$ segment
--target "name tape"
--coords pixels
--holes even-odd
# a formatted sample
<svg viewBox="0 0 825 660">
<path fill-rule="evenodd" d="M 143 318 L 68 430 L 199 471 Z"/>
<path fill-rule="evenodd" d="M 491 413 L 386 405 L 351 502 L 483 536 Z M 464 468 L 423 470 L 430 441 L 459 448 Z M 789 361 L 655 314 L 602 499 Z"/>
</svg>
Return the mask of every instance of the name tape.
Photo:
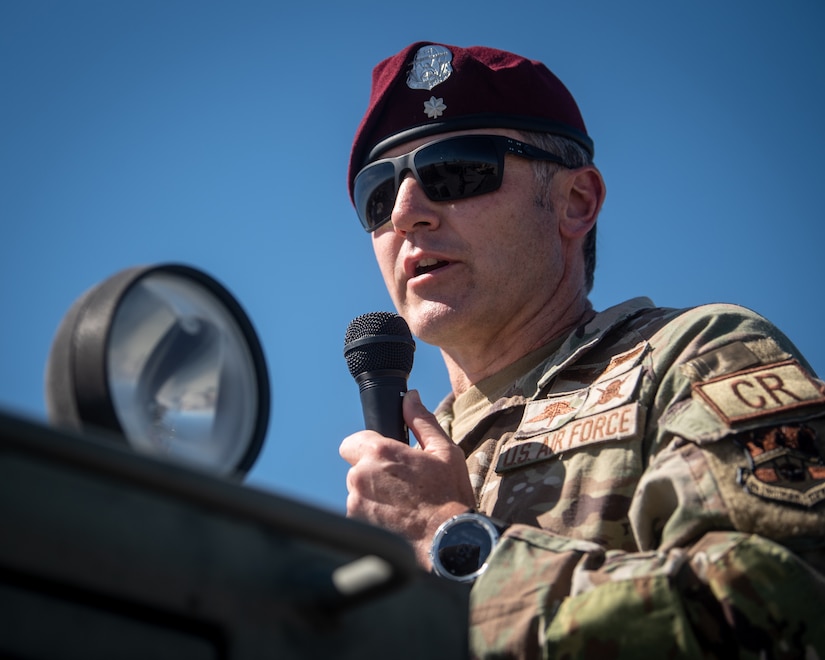
<svg viewBox="0 0 825 660">
<path fill-rule="evenodd" d="M 639 403 L 635 402 L 611 410 L 575 420 L 556 430 L 529 440 L 511 441 L 510 445 L 504 447 L 497 463 L 496 472 L 501 472 L 556 457 L 564 452 L 593 444 L 639 437 L 643 428 L 643 408 Z"/>
</svg>

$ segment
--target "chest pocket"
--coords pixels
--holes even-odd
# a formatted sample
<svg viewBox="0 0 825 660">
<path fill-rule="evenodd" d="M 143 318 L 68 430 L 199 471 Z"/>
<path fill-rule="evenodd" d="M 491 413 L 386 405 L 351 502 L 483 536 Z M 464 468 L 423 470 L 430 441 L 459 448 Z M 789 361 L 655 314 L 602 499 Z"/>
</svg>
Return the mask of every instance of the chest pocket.
<svg viewBox="0 0 825 660">
<path fill-rule="evenodd" d="M 494 478 L 495 501 L 489 504 L 495 516 L 515 522 L 533 525 L 571 538 L 592 540 L 607 548 L 633 550 L 635 545 L 628 519 L 628 512 L 638 483 L 643 471 L 642 452 L 645 418 L 645 409 L 640 403 L 632 401 L 593 414 L 572 418 L 553 431 L 521 431 L 521 437 L 514 437 L 503 444 L 498 456 Z M 525 423 L 534 418 L 525 416 Z"/>
<path fill-rule="evenodd" d="M 639 399 L 643 374 L 642 360 L 647 346 L 643 342 L 621 355 L 606 356 L 603 362 L 558 373 L 546 398 L 526 402 L 521 419 L 514 433 L 497 446 L 485 499 L 489 510 L 502 519 L 534 525 L 571 538 L 592 540 L 607 548 L 630 550 L 635 547 L 628 521 L 628 510 L 642 472 L 642 443 L 644 438 L 647 408 Z"/>
</svg>

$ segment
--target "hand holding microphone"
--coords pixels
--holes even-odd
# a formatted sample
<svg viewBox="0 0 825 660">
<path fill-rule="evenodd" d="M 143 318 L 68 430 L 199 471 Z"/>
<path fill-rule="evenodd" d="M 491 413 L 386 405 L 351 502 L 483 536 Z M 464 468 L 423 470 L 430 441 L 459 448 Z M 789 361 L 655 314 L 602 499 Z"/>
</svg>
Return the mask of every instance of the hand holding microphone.
<svg viewBox="0 0 825 660">
<path fill-rule="evenodd" d="M 438 524 L 474 506 L 475 500 L 462 450 L 448 437 L 432 414 L 425 408 L 416 392 L 407 395 L 407 380 L 413 364 L 414 343 L 406 322 L 398 315 L 377 311 L 354 319 L 347 330 L 344 351 L 350 371 L 359 386 L 365 423 L 368 431 L 377 431 L 382 437 L 363 431 L 351 435 L 342 442 L 339 453 L 351 466 L 347 476 L 347 515 L 364 520 L 401 534 L 412 544 L 422 566 L 429 569 L 429 549 Z M 419 448 L 410 448 L 404 413 L 406 409 L 406 419 L 419 442 Z"/>
</svg>

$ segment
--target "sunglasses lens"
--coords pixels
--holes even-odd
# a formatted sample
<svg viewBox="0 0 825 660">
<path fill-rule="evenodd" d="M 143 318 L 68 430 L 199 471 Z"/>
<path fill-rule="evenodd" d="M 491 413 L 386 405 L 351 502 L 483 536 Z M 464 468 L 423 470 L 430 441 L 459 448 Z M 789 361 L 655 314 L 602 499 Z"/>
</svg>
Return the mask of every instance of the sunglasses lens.
<svg viewBox="0 0 825 660">
<path fill-rule="evenodd" d="M 358 216 L 362 224 L 367 231 L 371 231 L 387 221 L 391 214 L 395 199 L 395 190 L 394 167 L 391 162 L 382 162 L 366 168 L 358 175 L 354 183 L 354 196 Z"/>
<path fill-rule="evenodd" d="M 501 183 L 502 168 L 496 148 L 492 141 L 482 136 L 476 137 L 469 136 L 447 141 L 421 150 L 415 157 L 415 164 L 420 180 L 429 199 L 436 201 L 444 201 L 455 200 L 488 193 L 498 189 Z"/>
<path fill-rule="evenodd" d="M 487 136 L 475 136 L 471 135 L 447 139 L 424 147 L 414 153 L 413 159 L 417 177 L 429 199 L 433 201 L 451 201 L 484 194 L 497 190 L 501 185 L 503 169 L 503 156 L 499 154 L 495 142 Z M 372 231 L 390 219 L 397 193 L 395 165 L 393 161 L 380 161 L 363 169 L 356 178 L 354 184 L 354 197 L 359 218 L 366 231 Z"/>
</svg>

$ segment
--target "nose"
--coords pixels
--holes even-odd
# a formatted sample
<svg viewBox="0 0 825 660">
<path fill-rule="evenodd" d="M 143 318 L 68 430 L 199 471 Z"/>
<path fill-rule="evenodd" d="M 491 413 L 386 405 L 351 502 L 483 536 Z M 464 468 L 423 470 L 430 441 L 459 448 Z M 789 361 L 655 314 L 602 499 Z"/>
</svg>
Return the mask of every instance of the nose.
<svg viewBox="0 0 825 660">
<path fill-rule="evenodd" d="M 429 199 L 412 173 L 407 171 L 401 180 L 391 216 L 391 222 L 395 231 L 402 234 L 419 230 L 432 230 L 438 227 L 440 223 L 437 204 Z"/>
</svg>

